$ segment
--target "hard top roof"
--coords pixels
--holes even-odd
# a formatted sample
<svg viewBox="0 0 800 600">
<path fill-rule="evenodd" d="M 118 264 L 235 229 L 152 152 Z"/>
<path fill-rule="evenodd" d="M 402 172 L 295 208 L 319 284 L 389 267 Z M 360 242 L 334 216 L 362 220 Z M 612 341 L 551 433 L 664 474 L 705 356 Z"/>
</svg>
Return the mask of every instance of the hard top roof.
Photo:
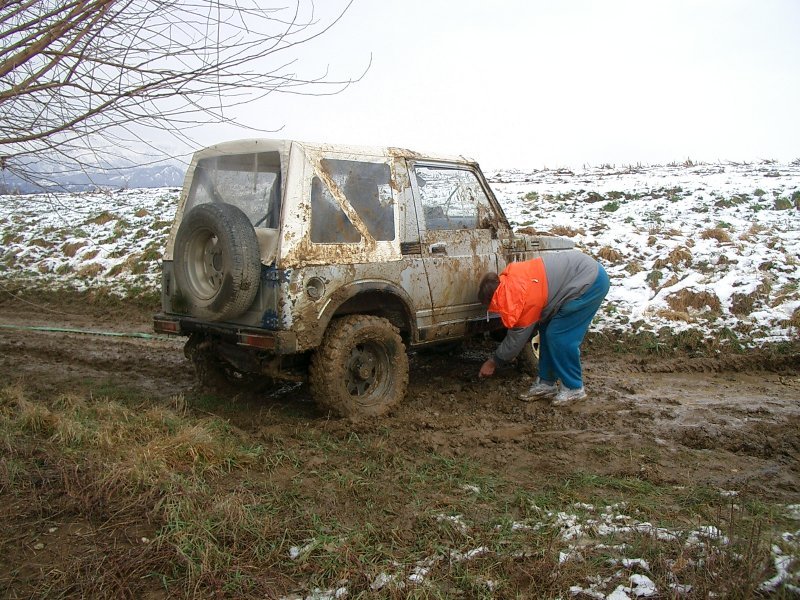
<svg viewBox="0 0 800 600">
<path fill-rule="evenodd" d="M 422 152 L 396 147 L 371 147 L 354 145 L 307 142 L 295 140 L 259 138 L 251 138 L 224 142 L 212 145 L 200 150 L 195 153 L 194 160 L 216 156 L 257 152 L 264 152 L 277 151 L 284 155 L 288 153 L 293 143 L 299 145 L 306 150 L 312 152 L 339 153 L 346 155 L 359 155 L 383 157 L 400 157 L 410 159 L 439 161 L 472 164 L 476 164 L 476 160 L 460 155 L 450 155 L 435 153 Z"/>
</svg>

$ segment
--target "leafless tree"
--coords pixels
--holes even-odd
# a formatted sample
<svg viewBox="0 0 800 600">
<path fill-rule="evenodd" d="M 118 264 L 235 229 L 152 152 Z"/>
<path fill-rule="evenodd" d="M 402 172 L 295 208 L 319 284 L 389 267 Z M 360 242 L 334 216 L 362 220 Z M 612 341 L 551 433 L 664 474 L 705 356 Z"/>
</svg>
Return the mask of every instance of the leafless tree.
<svg viewBox="0 0 800 600">
<path fill-rule="evenodd" d="M 267 1 L 251 0 L 0 0 L 0 166 L 22 178 L 40 177 L 41 168 L 31 165 L 48 161 L 79 168 L 97 162 L 98 147 L 104 154 L 134 142 L 145 143 L 147 129 L 166 131 L 187 142 L 193 128 L 228 121 L 231 108 L 273 93 L 326 94 L 339 92 L 353 80 L 332 80 L 326 72 L 309 78 L 297 73 L 296 47 L 327 32 L 344 15 L 353 0 L 346 0 L 326 22 L 317 17 L 313 0 L 287 0 L 289 6 L 262 7 Z"/>
</svg>

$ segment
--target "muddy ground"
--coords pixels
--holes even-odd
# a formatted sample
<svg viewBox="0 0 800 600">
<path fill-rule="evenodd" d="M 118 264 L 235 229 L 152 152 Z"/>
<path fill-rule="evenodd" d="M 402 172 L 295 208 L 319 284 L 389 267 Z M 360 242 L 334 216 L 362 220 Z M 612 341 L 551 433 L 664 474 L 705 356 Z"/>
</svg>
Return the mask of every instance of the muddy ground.
<svg viewBox="0 0 800 600">
<path fill-rule="evenodd" d="M 521 402 L 516 397 L 531 381 L 511 368 L 484 382 L 477 379 L 478 367 L 491 348 L 489 341 L 471 344 L 455 353 L 413 353 L 409 389 L 405 402 L 386 418 L 359 422 L 326 418 L 314 408 L 306 385 L 287 385 L 259 395 L 230 389 L 230 402 L 211 409 L 251 436 L 276 437 L 287 427 L 305 426 L 335 431 L 352 430 L 363 436 L 380 430 L 396 447 L 430 451 L 447 456 L 472 457 L 503 470 L 508 479 L 529 485 L 579 471 L 601 475 L 640 475 L 652 482 L 679 485 L 703 484 L 726 490 L 744 491 L 777 502 L 797 502 L 800 497 L 800 354 L 764 351 L 708 357 L 619 354 L 592 343 L 584 355 L 585 377 L 590 398 L 574 406 L 554 409 L 545 401 Z M 182 339 L 149 339 L 5 328 L 0 328 L 0 380 L 43 389 L 63 389 L 72 382 L 79 387 L 90 381 L 128 387 L 158 400 L 183 394 L 191 406 L 196 397 L 192 369 L 182 352 Z M 151 332 L 150 312 L 139 309 L 109 311 L 79 304 L 37 305 L 6 298 L 0 305 L 0 324 L 7 326 L 45 326 L 120 332 Z"/>
</svg>

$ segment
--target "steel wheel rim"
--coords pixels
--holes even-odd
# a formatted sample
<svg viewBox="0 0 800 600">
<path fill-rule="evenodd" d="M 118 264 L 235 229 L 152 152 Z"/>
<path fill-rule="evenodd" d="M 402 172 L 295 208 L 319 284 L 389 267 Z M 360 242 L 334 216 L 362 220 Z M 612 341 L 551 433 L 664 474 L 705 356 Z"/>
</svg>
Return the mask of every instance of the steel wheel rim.
<svg viewBox="0 0 800 600">
<path fill-rule="evenodd" d="M 354 346 L 346 363 L 345 384 L 349 396 L 362 398 L 382 391 L 387 385 L 389 369 L 389 358 L 385 349 L 381 344 L 374 342 L 363 342 Z"/>
<path fill-rule="evenodd" d="M 215 233 L 208 229 L 202 229 L 193 235 L 187 245 L 186 273 L 190 285 L 198 297 L 207 300 L 213 298 L 221 289 L 224 273 L 222 248 Z"/>
</svg>

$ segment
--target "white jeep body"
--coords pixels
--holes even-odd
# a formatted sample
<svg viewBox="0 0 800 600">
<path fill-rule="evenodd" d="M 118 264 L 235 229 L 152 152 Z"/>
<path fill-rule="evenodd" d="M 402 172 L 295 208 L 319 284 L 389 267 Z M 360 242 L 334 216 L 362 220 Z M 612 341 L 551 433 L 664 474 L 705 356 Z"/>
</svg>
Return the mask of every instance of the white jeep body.
<svg viewBox="0 0 800 600">
<path fill-rule="evenodd" d="M 500 272 L 509 261 L 531 258 L 543 251 L 572 247 L 570 240 L 515 235 L 476 162 L 465 158 L 424 154 L 397 148 L 361 148 L 283 140 L 256 139 L 221 144 L 196 152 L 189 168 L 164 257 L 161 313 L 155 317 L 156 330 L 198 338 L 237 371 L 277 377 L 289 376 L 296 357 L 307 356 L 322 345 L 331 322 L 349 315 L 368 315 L 387 320 L 401 337 L 405 348 L 459 339 L 474 333 L 503 327 L 497 318 L 489 319 L 477 298 L 478 282 L 487 271 Z M 221 205 L 238 224 L 227 233 L 217 233 L 216 215 L 187 219 L 201 204 Z M 236 238 L 252 240 L 255 250 L 245 249 L 246 274 L 231 278 L 221 262 L 240 268 L 226 256 L 241 253 Z"/>
</svg>

